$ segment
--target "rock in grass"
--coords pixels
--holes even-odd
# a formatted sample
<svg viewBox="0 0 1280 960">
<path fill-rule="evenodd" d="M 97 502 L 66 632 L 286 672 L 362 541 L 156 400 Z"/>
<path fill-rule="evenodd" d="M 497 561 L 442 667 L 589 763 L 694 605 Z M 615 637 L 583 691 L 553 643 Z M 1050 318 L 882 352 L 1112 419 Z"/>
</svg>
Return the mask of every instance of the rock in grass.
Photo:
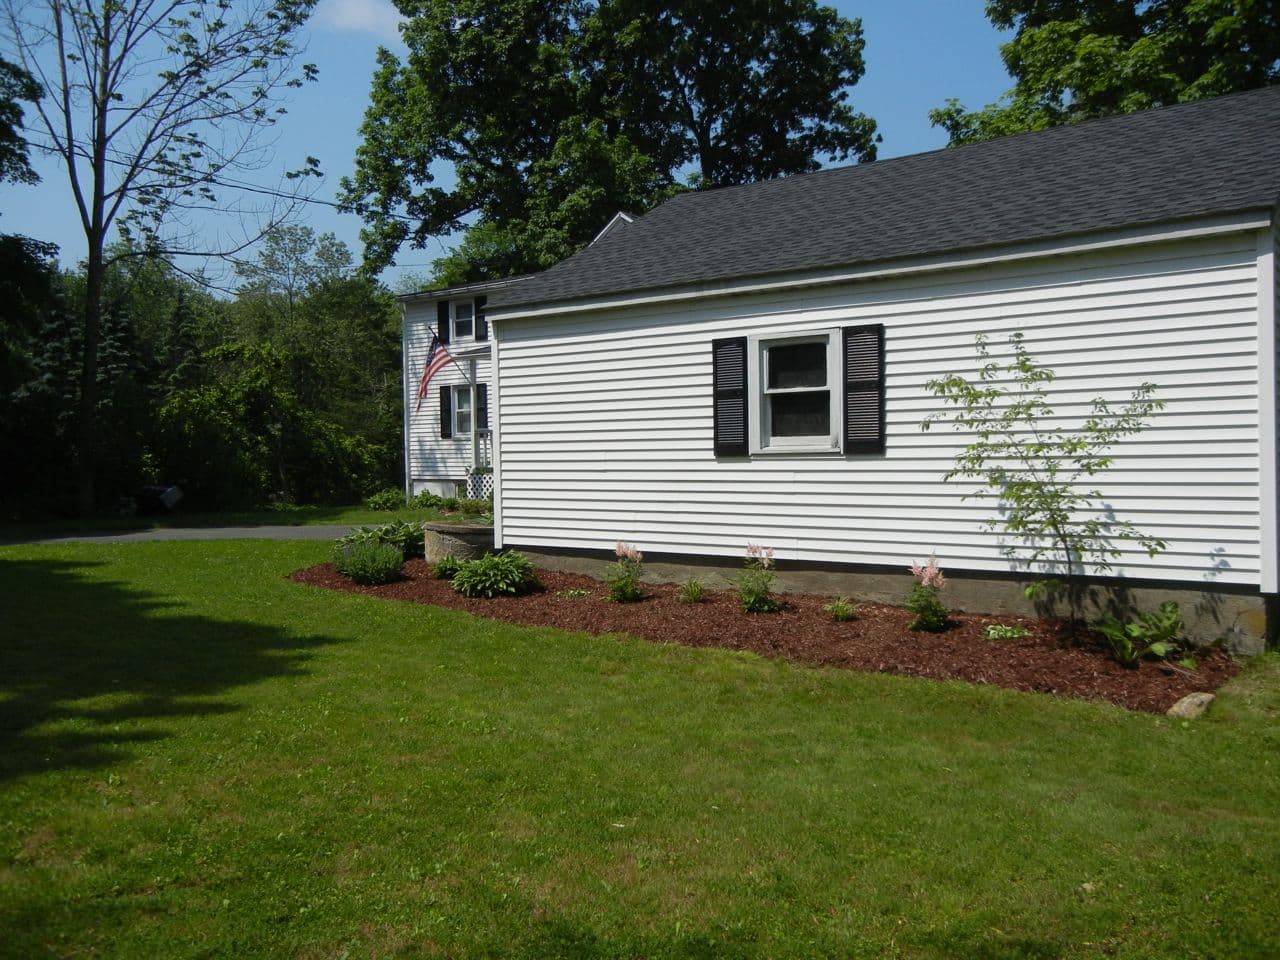
<svg viewBox="0 0 1280 960">
<path fill-rule="evenodd" d="M 1196 692 L 1183 697 L 1174 704 L 1167 712 L 1168 717 L 1183 719 L 1194 719 L 1200 717 L 1215 698 L 1214 693 Z"/>
</svg>

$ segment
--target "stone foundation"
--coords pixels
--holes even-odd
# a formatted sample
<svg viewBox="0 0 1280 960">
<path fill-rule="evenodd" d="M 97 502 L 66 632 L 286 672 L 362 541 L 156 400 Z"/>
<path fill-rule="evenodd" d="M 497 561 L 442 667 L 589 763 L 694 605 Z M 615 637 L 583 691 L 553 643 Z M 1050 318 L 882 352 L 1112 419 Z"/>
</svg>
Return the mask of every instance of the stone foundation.
<svg viewBox="0 0 1280 960">
<path fill-rule="evenodd" d="M 449 555 L 461 561 L 475 559 L 493 550 L 494 539 L 492 526 L 438 523 L 426 523 L 424 527 L 424 555 L 427 562 L 434 563 Z"/>
<path fill-rule="evenodd" d="M 1085 620 L 1096 621 L 1109 612 L 1123 620 L 1135 618 L 1137 612 L 1153 612 L 1163 601 L 1172 600 L 1180 604 L 1187 639 L 1202 646 L 1220 642 L 1235 655 L 1254 655 L 1275 643 L 1278 617 L 1276 598 L 1245 589 L 1208 590 L 1169 582 L 1130 583 L 1089 577 L 1083 582 L 1081 606 Z M 855 600 L 901 605 L 915 579 L 906 571 L 817 565 L 806 567 L 784 563 L 777 573 L 778 591 L 848 597 Z M 1033 578 L 947 571 L 943 599 L 950 608 L 968 612 L 1035 617 L 1067 615 L 1067 607 L 1061 597 L 1052 602 L 1027 600 L 1023 590 Z M 651 582 L 679 583 L 694 576 L 711 589 L 731 588 L 743 565 L 720 558 L 645 554 L 645 579 Z M 601 552 L 564 552 L 517 546 L 537 567 L 598 577 L 614 556 Z"/>
</svg>

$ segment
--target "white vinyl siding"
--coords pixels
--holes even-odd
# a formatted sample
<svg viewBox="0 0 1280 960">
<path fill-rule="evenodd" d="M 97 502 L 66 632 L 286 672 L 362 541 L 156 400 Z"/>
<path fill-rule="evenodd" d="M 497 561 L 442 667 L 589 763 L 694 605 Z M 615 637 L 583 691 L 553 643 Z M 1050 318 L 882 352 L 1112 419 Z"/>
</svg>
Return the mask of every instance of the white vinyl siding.
<svg viewBox="0 0 1280 960">
<path fill-rule="evenodd" d="M 919 423 L 939 406 L 924 383 L 951 371 L 976 376 L 974 335 L 987 333 L 995 356 L 1007 357 L 1007 333 L 1021 330 L 1032 355 L 1059 375 L 1052 392 L 1057 422 L 1076 424 L 1099 393 L 1121 404 L 1144 379 L 1154 381 L 1166 406 L 1140 436 L 1124 441 L 1101 485 L 1116 514 L 1170 545 L 1155 559 L 1129 547 L 1114 573 L 1224 584 L 1257 584 L 1259 575 L 1258 280 L 1256 233 L 1238 234 L 837 286 L 496 323 L 501 353 L 502 543 L 607 550 L 620 538 L 649 551 L 741 557 L 748 541 L 774 546 L 782 559 L 874 564 L 900 568 L 935 551 L 944 569 L 1011 570 L 997 534 L 982 527 L 996 511 L 990 498 L 962 499 L 975 484 L 942 481 L 964 439 L 943 423 L 924 433 Z M 863 324 L 884 324 L 887 439 L 885 453 L 772 455 L 717 462 L 712 451 L 711 341 L 716 337 L 798 335 Z"/>
<path fill-rule="evenodd" d="M 419 410 L 416 398 L 424 361 L 436 328 L 437 317 L 435 301 L 411 304 L 406 310 L 405 325 L 406 373 L 408 406 L 406 411 L 408 474 L 411 481 L 464 480 L 471 465 L 471 439 L 469 435 L 445 439 L 440 437 L 440 387 L 466 385 L 467 379 L 455 364 L 448 364 L 433 376 Z M 478 383 L 489 383 L 490 361 L 487 355 L 476 361 Z M 446 345 L 452 354 L 474 345 L 470 341 Z M 469 362 L 460 358 L 459 363 L 465 368 Z"/>
</svg>

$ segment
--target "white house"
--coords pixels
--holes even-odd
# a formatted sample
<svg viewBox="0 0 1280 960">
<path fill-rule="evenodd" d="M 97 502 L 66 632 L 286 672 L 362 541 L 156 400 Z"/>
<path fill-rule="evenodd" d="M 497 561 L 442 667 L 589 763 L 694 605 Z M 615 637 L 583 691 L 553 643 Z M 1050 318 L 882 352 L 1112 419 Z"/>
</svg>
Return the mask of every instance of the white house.
<svg viewBox="0 0 1280 960">
<path fill-rule="evenodd" d="M 492 455 L 489 404 L 492 363 L 486 304 L 490 291 L 501 289 L 517 281 L 506 280 L 411 293 L 398 298 L 402 311 L 402 354 L 404 393 L 405 485 L 408 496 L 428 491 L 443 496 L 485 496 L 493 492 L 491 469 Z M 433 374 L 425 392 L 420 393 L 424 365 L 434 336 L 455 360 Z"/>
<path fill-rule="evenodd" d="M 843 592 L 865 596 L 883 576 L 934 553 L 957 585 L 952 602 L 975 609 L 1016 606 L 1018 565 L 1004 555 L 1002 535 L 983 526 L 996 510 L 990 498 L 963 498 L 975 485 L 943 478 L 967 438 L 939 425 L 924 433 L 920 422 L 940 406 L 925 381 L 950 372 L 976 375 L 975 334 L 988 334 L 997 356 L 1017 330 L 1036 360 L 1056 371 L 1053 405 L 1063 423 L 1078 422 L 1096 395 L 1123 401 L 1138 382 L 1154 381 L 1165 405 L 1142 433 L 1121 443 L 1101 484 L 1109 509 L 1169 545 L 1155 557 L 1128 545 L 1111 573 L 1146 605 L 1156 595 L 1177 595 L 1203 635 L 1262 636 L 1277 593 L 1276 208 L 1280 187 L 1280 87 L 913 156 L 676 197 L 542 274 L 488 294 L 497 372 L 490 394 L 497 487 L 495 541 L 550 557 L 604 557 L 621 538 L 656 556 L 739 563 L 748 541 L 772 545 L 787 566 L 852 578 Z M 415 453 L 415 470 L 428 474 L 424 448 Z"/>
</svg>

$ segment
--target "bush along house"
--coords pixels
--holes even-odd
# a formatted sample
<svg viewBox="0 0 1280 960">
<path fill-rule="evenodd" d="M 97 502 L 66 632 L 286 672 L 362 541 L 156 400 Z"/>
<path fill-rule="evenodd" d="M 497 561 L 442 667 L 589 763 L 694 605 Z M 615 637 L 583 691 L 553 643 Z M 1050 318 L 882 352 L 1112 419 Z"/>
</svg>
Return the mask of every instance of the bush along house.
<svg viewBox="0 0 1280 960">
<path fill-rule="evenodd" d="M 489 292 L 511 285 L 515 279 L 412 293 L 398 297 L 402 312 L 402 354 L 404 390 L 405 486 L 407 496 L 428 492 L 443 496 L 485 497 L 493 493 L 491 436 L 489 406 L 492 364 L 489 326 L 485 311 Z"/>
<path fill-rule="evenodd" d="M 1008 361 L 1015 333 L 1036 362 L 1054 371 L 1047 427 L 1080 425 L 1098 396 L 1122 405 L 1137 385 L 1151 381 L 1163 406 L 1111 449 L 1112 466 L 1097 477 L 1103 521 L 1126 521 L 1167 545 L 1155 554 L 1121 539 L 1107 575 L 1090 577 L 1090 602 L 1148 610 L 1169 597 L 1181 602 L 1192 635 L 1255 648 L 1274 631 L 1277 584 L 1276 206 L 1280 187 L 1280 86 L 955 148 L 748 185 L 682 194 L 640 217 L 619 219 L 585 250 L 539 275 L 487 292 L 496 370 L 489 392 L 497 482 L 495 540 L 551 565 L 592 567 L 622 539 L 667 562 L 739 568 L 748 542 L 775 547 L 787 586 L 899 602 L 908 564 L 935 554 L 949 575 L 949 603 L 975 612 L 1030 611 L 1021 586 L 1055 569 L 1028 570 L 1017 541 L 997 525 L 998 501 L 973 480 L 945 478 L 972 434 L 921 424 L 944 405 L 928 382 L 954 374 L 978 381 L 975 338 L 983 334 L 996 361 Z M 417 441 L 414 470 L 425 478 L 431 439 Z"/>
</svg>

